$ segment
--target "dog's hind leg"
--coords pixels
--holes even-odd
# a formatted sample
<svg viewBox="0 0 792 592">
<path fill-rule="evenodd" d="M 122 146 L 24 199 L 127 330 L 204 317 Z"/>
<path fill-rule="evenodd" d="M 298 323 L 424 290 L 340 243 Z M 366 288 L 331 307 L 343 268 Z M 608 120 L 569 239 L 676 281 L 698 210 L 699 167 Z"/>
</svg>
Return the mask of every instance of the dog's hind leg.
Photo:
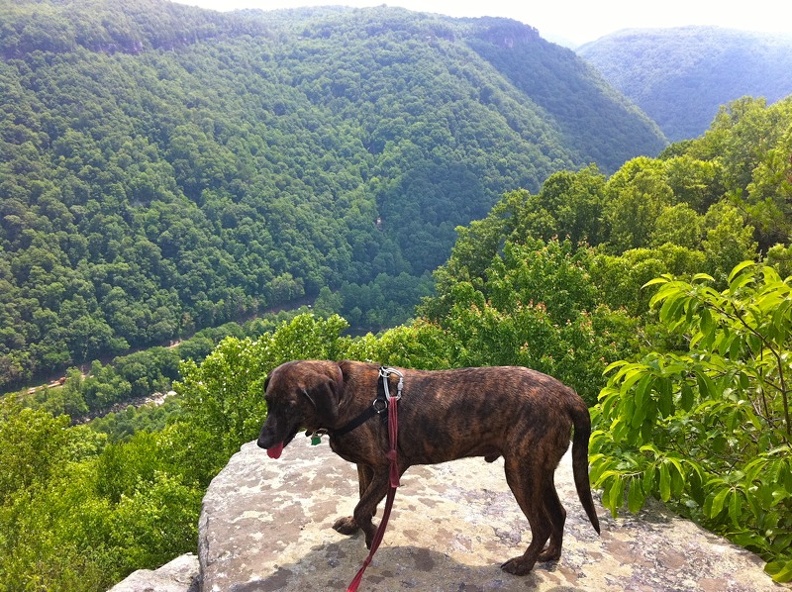
<svg viewBox="0 0 792 592">
<path fill-rule="evenodd" d="M 525 575 L 531 571 L 552 531 L 549 514 L 545 507 L 545 500 L 543 482 L 543 473 L 538 464 L 525 463 L 525 457 L 508 455 L 505 459 L 505 469 L 507 482 L 530 525 L 532 534 L 531 542 L 523 555 L 509 560 L 501 566 L 504 571 L 517 575 Z M 531 461 L 537 463 L 536 458 Z M 532 465 L 536 469 L 531 471 Z"/>
<path fill-rule="evenodd" d="M 566 512 L 558 497 L 554 482 L 553 474 L 545 475 L 542 483 L 543 487 L 544 508 L 551 528 L 551 532 L 548 545 L 538 556 L 538 561 L 557 561 L 561 555 L 564 528 L 566 516 Z"/>
</svg>

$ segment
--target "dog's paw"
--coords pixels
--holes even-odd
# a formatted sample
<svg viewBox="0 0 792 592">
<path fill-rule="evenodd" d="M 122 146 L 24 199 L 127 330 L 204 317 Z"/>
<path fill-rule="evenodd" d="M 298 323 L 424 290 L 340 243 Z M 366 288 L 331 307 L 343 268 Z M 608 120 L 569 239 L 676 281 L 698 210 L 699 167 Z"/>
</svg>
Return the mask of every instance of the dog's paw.
<svg viewBox="0 0 792 592">
<path fill-rule="evenodd" d="M 339 519 L 334 523 L 332 528 L 341 534 L 347 535 L 351 535 L 355 533 L 359 530 L 359 527 L 353 516 L 347 516 Z"/>
<path fill-rule="evenodd" d="M 531 570 L 535 562 L 526 560 L 524 556 L 513 558 L 501 565 L 501 569 L 506 572 L 518 576 L 527 575 Z"/>
</svg>

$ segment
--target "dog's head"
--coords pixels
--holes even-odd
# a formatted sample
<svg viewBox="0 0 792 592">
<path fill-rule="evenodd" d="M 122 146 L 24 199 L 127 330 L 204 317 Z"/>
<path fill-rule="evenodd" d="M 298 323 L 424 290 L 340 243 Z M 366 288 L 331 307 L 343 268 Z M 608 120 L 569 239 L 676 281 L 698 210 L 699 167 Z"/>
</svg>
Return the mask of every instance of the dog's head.
<svg viewBox="0 0 792 592">
<path fill-rule="evenodd" d="M 268 416 L 262 427 L 257 443 L 259 447 L 267 449 L 268 455 L 272 458 L 278 458 L 283 450 L 302 428 L 312 431 L 322 428 L 330 428 L 334 426 L 338 415 L 338 403 L 343 387 L 343 376 L 338 363 L 327 361 L 293 361 L 280 365 L 271 372 L 265 382 L 265 399 L 268 410 Z"/>
</svg>

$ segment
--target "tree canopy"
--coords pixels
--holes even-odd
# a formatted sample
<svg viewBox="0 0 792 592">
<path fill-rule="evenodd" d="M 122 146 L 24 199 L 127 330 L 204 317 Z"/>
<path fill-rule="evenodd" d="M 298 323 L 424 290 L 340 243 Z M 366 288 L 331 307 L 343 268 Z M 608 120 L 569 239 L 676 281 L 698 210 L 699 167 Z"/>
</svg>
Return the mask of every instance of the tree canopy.
<svg viewBox="0 0 792 592">
<path fill-rule="evenodd" d="M 484 216 L 504 191 L 522 187 L 535 191 L 550 173 L 595 162 L 609 172 L 637 154 L 657 154 L 665 144 L 657 128 L 617 96 L 574 54 L 542 40 L 532 28 L 504 19 L 455 19 L 390 8 L 216 13 L 160 0 L 0 2 L 0 273 L 0 388 L 16 387 L 36 375 L 180 338 L 195 331 L 276 307 L 314 300 L 324 287 L 341 296 L 343 309 L 359 326 L 379 328 L 404 321 L 418 298 L 431 292 L 429 272 L 444 261 L 456 237 L 455 227 Z"/>
<path fill-rule="evenodd" d="M 762 555 L 768 574 L 780 581 L 792 579 L 792 485 L 789 481 L 790 424 L 788 363 L 792 250 L 787 242 L 772 242 L 790 223 L 784 209 L 790 171 L 786 148 L 792 123 L 792 103 L 788 100 L 769 106 L 757 99 L 725 106 L 717 122 L 700 138 L 672 146 L 657 158 L 638 157 L 608 176 L 594 166 L 551 174 L 535 195 L 525 188 L 505 192 L 486 217 L 457 229 L 459 236 L 447 261 L 436 272 L 436 292 L 421 303 L 414 320 L 378 334 L 346 336 L 347 321 L 332 312 L 340 295 L 325 288 L 314 313 L 288 314 L 244 328 L 234 325 L 203 331 L 174 348 L 156 348 L 117 358 L 113 364 L 94 363 L 85 376 L 72 369 L 64 385 L 30 397 L 23 392 L 0 399 L 0 591 L 36 589 L 101 591 L 134 569 L 156 566 L 196 547 L 196 522 L 204 488 L 242 443 L 254 439 L 267 411 L 261 393 L 267 374 L 281 362 L 299 358 L 366 359 L 409 367 L 436 369 L 470 365 L 523 364 L 550 373 L 572 386 L 593 406 L 592 475 L 611 511 L 638 510 L 649 495 L 657 497 L 707 527 Z M 121 409 L 87 425 L 70 425 L 69 419 L 128 395 L 168 387 L 177 392 L 162 405 Z M 631 233 L 616 215 L 621 207 L 644 226 L 645 234 Z"/>
</svg>

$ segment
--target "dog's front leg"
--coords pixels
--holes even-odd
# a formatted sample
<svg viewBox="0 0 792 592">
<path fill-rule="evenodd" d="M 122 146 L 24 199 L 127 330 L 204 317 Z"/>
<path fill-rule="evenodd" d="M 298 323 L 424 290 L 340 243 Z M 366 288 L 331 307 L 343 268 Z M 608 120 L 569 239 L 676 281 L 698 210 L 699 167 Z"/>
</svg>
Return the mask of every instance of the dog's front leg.
<svg viewBox="0 0 792 592">
<path fill-rule="evenodd" d="M 363 464 L 357 464 L 359 487 L 359 498 L 362 499 L 372 480 L 374 472 L 372 468 Z M 354 516 L 347 516 L 339 519 L 333 524 L 333 528 L 339 533 L 347 535 L 352 535 L 360 528 Z M 373 512 L 376 513 L 376 505 Z"/>
<path fill-rule="evenodd" d="M 389 472 L 387 467 L 383 468 L 378 471 L 373 471 L 371 480 L 368 487 L 361 498 L 353 513 L 354 519 L 365 535 L 365 543 L 367 548 L 370 548 L 377 528 L 373 525 L 372 518 L 376 510 L 377 505 L 384 499 L 387 493 L 389 485 Z"/>
<path fill-rule="evenodd" d="M 374 472 L 372 468 L 368 465 L 358 464 L 357 467 L 358 472 L 359 488 L 359 498 L 362 499 L 370 484 L 373 478 Z"/>
</svg>

